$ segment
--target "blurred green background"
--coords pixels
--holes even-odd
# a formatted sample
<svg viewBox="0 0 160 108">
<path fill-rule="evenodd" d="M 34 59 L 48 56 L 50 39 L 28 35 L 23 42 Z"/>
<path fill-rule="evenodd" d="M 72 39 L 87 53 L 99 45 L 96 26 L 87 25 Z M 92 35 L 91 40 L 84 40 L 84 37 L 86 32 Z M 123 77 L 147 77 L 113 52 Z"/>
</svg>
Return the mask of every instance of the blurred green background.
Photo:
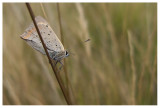
<svg viewBox="0 0 160 108">
<path fill-rule="evenodd" d="M 77 3 L 60 3 L 60 11 L 62 24 L 64 47 L 74 54 L 65 59 L 66 62 L 65 67 L 67 69 L 68 81 L 66 79 L 66 75 L 62 69 L 60 74 L 66 86 L 69 90 L 70 98 L 74 104 L 83 105 L 129 105 L 133 104 L 142 105 L 153 105 L 157 104 L 157 4 L 151 3 Z M 60 88 L 50 66 L 47 57 L 34 50 L 23 41 L 20 36 L 32 21 L 25 4 L 23 3 L 3 3 L 3 104 L 6 105 L 15 104 L 32 105 L 36 104 L 41 105 L 62 105 L 66 104 Z M 31 5 L 35 15 L 44 17 L 49 23 L 59 38 L 60 38 L 60 32 L 58 18 L 57 7 L 57 3 L 43 3 L 43 8 L 40 3 L 32 3 Z M 91 41 L 84 43 L 86 39 L 91 39 Z M 43 12 L 44 7 L 44 10 L 47 17 L 46 18 Z"/>
</svg>

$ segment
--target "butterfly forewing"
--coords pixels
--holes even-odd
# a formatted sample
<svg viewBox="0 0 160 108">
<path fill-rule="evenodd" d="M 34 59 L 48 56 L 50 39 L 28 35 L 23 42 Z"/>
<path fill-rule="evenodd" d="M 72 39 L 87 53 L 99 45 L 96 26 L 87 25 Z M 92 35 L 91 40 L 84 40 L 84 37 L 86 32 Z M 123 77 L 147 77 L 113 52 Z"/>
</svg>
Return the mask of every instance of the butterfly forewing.
<svg viewBox="0 0 160 108">
<path fill-rule="evenodd" d="M 49 52 L 50 51 L 59 52 L 64 51 L 64 48 L 62 44 L 50 26 L 42 17 L 38 16 L 37 18 L 36 16 L 36 21 L 41 34 L 45 44 Z M 45 54 L 45 53 L 44 49 L 40 40 L 37 32 L 34 25 L 33 26 L 33 22 L 25 31 L 25 33 L 21 35 L 21 39 L 22 38 L 27 41 L 27 43 L 35 49 L 39 51 L 44 54 Z"/>
</svg>

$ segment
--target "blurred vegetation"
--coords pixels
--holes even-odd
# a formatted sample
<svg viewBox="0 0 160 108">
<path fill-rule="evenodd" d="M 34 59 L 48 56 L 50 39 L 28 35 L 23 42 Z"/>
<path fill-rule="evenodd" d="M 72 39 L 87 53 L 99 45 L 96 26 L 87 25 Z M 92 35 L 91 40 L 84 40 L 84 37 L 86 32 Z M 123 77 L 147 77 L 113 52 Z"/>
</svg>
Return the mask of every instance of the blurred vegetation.
<svg viewBox="0 0 160 108">
<path fill-rule="evenodd" d="M 82 3 L 78 4 L 74 3 L 60 3 L 60 8 L 64 43 L 64 47 L 74 54 L 65 59 L 66 61 L 66 65 L 69 82 L 70 97 L 75 104 L 82 105 L 82 104 L 87 105 L 121 105 L 123 104 L 128 105 L 132 104 L 143 105 L 153 105 L 157 104 L 157 4 L 149 3 Z M 66 104 L 64 98 L 46 57 L 40 53 L 34 50 L 29 46 L 19 37 L 29 25 L 31 23 L 31 19 L 25 4 L 23 3 L 3 3 L 3 105 L 15 104 L 32 105 L 36 104 L 43 105 L 59 105 Z M 46 19 L 49 23 L 59 38 L 60 37 L 57 8 L 55 3 L 45 3 L 43 6 L 47 17 Z M 36 16 L 41 16 L 45 18 L 40 3 L 31 4 L 31 5 Z M 66 81 L 64 72 L 62 70 L 60 73 L 64 82 Z M 84 43 L 89 38 L 91 41 Z"/>
</svg>

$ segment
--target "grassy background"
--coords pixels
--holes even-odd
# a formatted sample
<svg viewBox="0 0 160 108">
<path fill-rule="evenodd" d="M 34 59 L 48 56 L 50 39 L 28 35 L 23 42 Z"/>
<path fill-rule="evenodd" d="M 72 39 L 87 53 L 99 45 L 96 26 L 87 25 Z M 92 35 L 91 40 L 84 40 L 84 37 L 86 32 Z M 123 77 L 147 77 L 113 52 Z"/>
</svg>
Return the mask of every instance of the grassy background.
<svg viewBox="0 0 160 108">
<path fill-rule="evenodd" d="M 99 104 L 104 105 L 116 105 L 127 104 L 150 105 L 157 104 L 157 4 L 133 3 L 130 4 L 126 3 L 108 3 L 104 4 L 100 3 L 84 3 L 80 4 L 70 3 L 62 3 L 60 7 L 64 44 L 64 47 L 74 54 L 65 59 L 66 61 L 66 65 L 69 82 L 68 86 L 70 93 L 70 97 L 75 104 L 95 105 Z M 31 19 L 25 4 L 23 3 L 3 3 L 3 104 L 7 105 L 10 104 L 21 104 L 25 105 L 38 104 L 49 105 L 55 104 L 57 105 L 66 104 L 64 98 L 46 57 L 33 49 L 29 46 L 19 37 L 29 25 L 31 23 Z M 57 8 L 55 3 L 46 3 L 48 4 L 43 4 L 47 17 L 46 19 L 60 39 L 60 37 Z M 41 6 L 38 4 L 31 4 L 36 16 L 44 16 Z M 65 83 L 65 75 L 62 70 L 60 73 Z M 83 42 L 89 38 L 91 38 L 90 42 L 85 43 Z"/>
</svg>

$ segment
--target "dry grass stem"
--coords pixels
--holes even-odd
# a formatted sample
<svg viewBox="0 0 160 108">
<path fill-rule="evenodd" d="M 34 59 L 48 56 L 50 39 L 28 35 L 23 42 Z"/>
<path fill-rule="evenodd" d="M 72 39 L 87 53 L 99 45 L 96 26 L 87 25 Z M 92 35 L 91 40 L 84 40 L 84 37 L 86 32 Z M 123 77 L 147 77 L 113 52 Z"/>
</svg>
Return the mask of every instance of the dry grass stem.
<svg viewBox="0 0 160 108">
<path fill-rule="evenodd" d="M 26 5 L 28 9 L 29 12 L 34 24 L 40 39 L 44 48 L 49 61 L 49 63 L 50 63 L 52 68 L 57 80 L 59 85 L 61 89 L 65 99 L 68 105 L 71 105 L 71 101 L 70 100 L 68 96 L 67 98 L 67 94 L 63 83 L 62 84 L 62 80 L 61 80 L 59 75 L 58 74 L 56 69 L 53 65 L 52 61 L 50 57 L 45 44 L 42 37 L 37 25 L 35 19 L 35 17 L 29 3 L 26 3 Z"/>
<path fill-rule="evenodd" d="M 135 96 L 136 92 L 136 72 L 134 58 L 133 44 L 131 43 L 133 43 L 132 40 L 132 36 L 133 36 L 129 30 L 128 32 L 128 36 L 129 50 L 131 65 L 132 75 L 132 79 L 131 83 L 132 81 L 131 86 L 132 86 L 131 89 L 131 98 L 132 96 L 131 100 L 131 104 L 134 105 L 136 104 Z"/>
<path fill-rule="evenodd" d="M 82 43 L 85 39 L 86 40 L 90 38 L 88 27 L 87 19 L 86 19 L 83 7 L 81 3 L 76 3 L 76 7 L 78 11 L 79 15 L 79 23 L 80 25 L 82 30 L 81 31 L 82 33 L 80 39 L 81 37 Z M 91 47 L 90 43 L 91 45 L 90 41 L 87 45 L 88 46 L 85 46 L 86 51 L 88 56 L 90 57 L 91 55 Z"/>
<path fill-rule="evenodd" d="M 45 19 L 49 20 L 48 19 L 48 18 L 44 9 L 44 7 L 42 3 L 40 3 L 41 8 L 43 12 Z"/>
</svg>

